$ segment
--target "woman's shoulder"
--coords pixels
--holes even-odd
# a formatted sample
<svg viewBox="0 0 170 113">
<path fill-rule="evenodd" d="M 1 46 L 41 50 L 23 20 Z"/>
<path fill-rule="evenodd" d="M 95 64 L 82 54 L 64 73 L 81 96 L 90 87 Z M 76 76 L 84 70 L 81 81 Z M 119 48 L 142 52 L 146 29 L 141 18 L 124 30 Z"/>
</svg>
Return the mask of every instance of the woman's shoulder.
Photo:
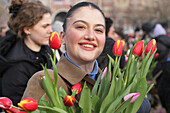
<svg viewBox="0 0 170 113">
<path fill-rule="evenodd" d="M 29 80 L 23 96 L 22 98 L 31 97 L 39 101 L 40 99 L 45 93 L 42 83 L 42 77 L 44 76 L 45 72 L 46 71 L 43 70 L 36 72 Z M 69 91 L 65 82 L 59 75 L 58 77 L 58 90 L 60 87 L 64 88 L 64 89 L 68 94 L 68 90 Z M 53 80 L 54 76 L 53 78 L 53 70 L 49 69 L 47 70 L 52 80 Z"/>
</svg>

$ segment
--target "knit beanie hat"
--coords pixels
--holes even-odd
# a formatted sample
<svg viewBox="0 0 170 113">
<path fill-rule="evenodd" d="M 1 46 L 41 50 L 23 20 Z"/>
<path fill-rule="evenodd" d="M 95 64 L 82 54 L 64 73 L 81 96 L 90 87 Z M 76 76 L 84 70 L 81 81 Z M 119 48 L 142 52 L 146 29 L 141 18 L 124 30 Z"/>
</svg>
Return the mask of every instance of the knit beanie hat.
<svg viewBox="0 0 170 113">
<path fill-rule="evenodd" d="M 158 37 L 160 35 L 166 35 L 166 31 L 165 30 L 161 24 L 156 24 L 156 25 L 153 31 L 153 37 Z"/>
</svg>

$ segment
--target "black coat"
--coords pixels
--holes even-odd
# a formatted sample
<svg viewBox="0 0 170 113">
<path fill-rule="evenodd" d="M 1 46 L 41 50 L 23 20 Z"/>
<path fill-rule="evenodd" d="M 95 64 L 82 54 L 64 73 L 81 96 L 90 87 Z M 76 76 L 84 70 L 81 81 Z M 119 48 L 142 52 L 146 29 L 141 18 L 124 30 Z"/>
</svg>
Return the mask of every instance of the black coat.
<svg viewBox="0 0 170 113">
<path fill-rule="evenodd" d="M 157 43 L 157 52 L 159 53 L 159 57 L 156 59 L 159 61 L 166 60 L 168 53 L 169 55 L 170 49 L 170 37 L 169 37 L 166 35 L 161 35 L 155 38 L 155 39 Z"/>
<path fill-rule="evenodd" d="M 47 64 L 47 68 L 51 68 L 52 67 L 50 59 L 48 55 L 48 53 L 52 55 L 53 53 L 49 46 L 42 46 L 39 54 L 36 54 L 32 51 L 25 45 L 23 40 L 16 38 L 16 35 L 12 33 L 13 34 L 8 34 L 8 35 L 4 41 L 4 39 L 0 41 L 0 66 L 1 86 L 1 96 L 8 97 L 11 99 L 12 99 L 14 105 L 17 105 L 21 98 L 27 85 L 27 83 L 28 81 L 35 72 L 42 70 L 42 66 L 40 64 L 42 63 L 43 65 Z"/>
</svg>

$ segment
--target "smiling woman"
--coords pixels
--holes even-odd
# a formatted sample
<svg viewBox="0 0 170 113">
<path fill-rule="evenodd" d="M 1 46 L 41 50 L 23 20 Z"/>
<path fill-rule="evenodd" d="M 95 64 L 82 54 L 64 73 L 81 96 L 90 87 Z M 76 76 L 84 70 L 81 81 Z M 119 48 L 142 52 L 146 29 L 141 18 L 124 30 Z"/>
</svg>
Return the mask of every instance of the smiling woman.
<svg viewBox="0 0 170 113">
<path fill-rule="evenodd" d="M 66 47 L 66 53 L 62 55 L 58 63 L 57 64 L 57 70 L 59 75 L 58 78 L 58 88 L 63 87 L 67 93 L 67 94 L 71 94 L 71 87 L 77 83 L 81 83 L 82 87 L 85 81 L 87 85 L 91 90 L 94 85 L 97 78 L 101 71 L 98 65 L 96 58 L 100 55 L 103 50 L 105 42 L 105 17 L 103 13 L 99 8 L 99 7 L 94 4 L 90 2 L 80 2 L 71 8 L 68 12 L 65 19 L 63 27 L 64 32 L 63 30 L 61 37 L 63 43 Z M 42 87 L 42 82 L 41 78 L 44 74 L 44 71 L 40 71 L 36 73 L 35 73 L 29 81 L 26 89 L 24 93 L 23 98 L 28 97 L 32 97 L 37 100 L 39 100 L 43 96 L 45 92 Z M 48 70 L 49 74 L 53 79 L 53 70 Z"/>
<path fill-rule="evenodd" d="M 1 79 L 2 81 L 0 83 L 2 87 L 0 88 L 2 91 L 0 96 L 3 96 L 8 97 L 13 101 L 14 105 L 18 105 L 17 104 L 20 100 L 23 94 L 26 87 L 28 81 L 35 72 L 42 70 L 41 64 L 45 65 L 46 63 L 48 68 L 51 68 L 51 63 L 49 59 L 48 53 L 52 55 L 52 52 L 48 45 L 48 43 L 49 37 L 52 32 L 51 25 L 51 12 L 49 9 L 39 2 L 38 3 L 32 2 L 27 2 L 24 0 L 22 0 L 22 2 L 18 0 L 12 0 L 9 10 L 11 14 L 11 16 L 8 23 L 9 29 L 10 27 L 11 34 L 7 34 L 6 38 L 3 38 L 6 40 L 0 41 L 0 67 L 1 67 L 0 71 Z"/>
</svg>

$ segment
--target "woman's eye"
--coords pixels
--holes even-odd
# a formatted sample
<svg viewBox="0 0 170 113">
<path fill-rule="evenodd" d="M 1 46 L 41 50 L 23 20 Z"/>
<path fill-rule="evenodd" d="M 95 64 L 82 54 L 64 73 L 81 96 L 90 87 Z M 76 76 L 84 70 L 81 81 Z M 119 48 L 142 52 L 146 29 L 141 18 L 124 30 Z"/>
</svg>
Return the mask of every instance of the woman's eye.
<svg viewBox="0 0 170 113">
<path fill-rule="evenodd" d="M 97 32 L 102 33 L 103 33 L 103 30 L 97 29 L 96 30 Z"/>
<path fill-rule="evenodd" d="M 86 27 L 82 26 L 77 26 L 76 28 L 80 29 L 84 29 Z"/>
<path fill-rule="evenodd" d="M 43 27 L 43 28 L 47 28 L 49 26 L 46 25 L 44 26 Z"/>
</svg>

